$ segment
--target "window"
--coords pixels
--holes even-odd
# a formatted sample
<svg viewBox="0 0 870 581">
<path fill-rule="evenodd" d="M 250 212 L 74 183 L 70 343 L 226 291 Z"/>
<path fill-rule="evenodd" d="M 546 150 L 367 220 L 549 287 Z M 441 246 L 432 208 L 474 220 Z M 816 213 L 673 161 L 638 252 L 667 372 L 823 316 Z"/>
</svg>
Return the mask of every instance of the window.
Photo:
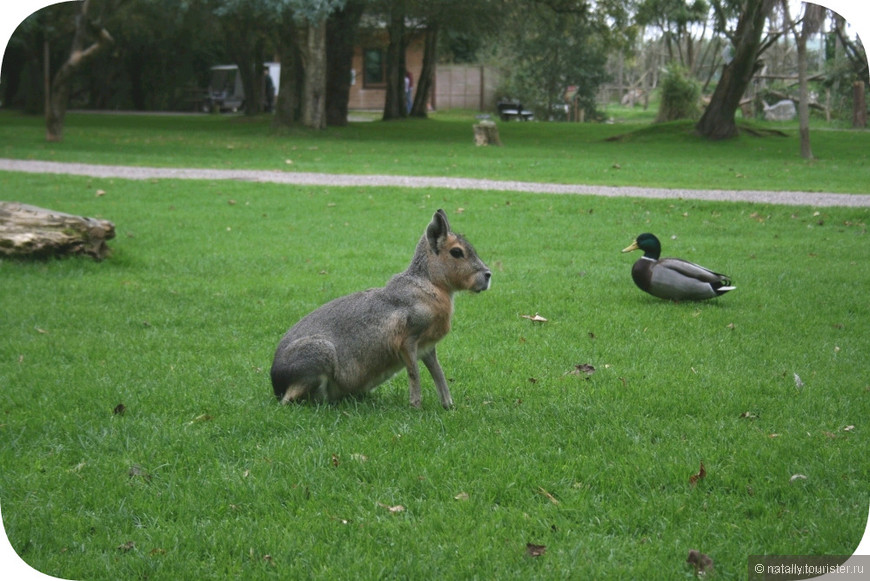
<svg viewBox="0 0 870 581">
<path fill-rule="evenodd" d="M 363 85 L 366 87 L 382 87 L 386 85 L 385 61 L 385 54 L 383 49 L 365 49 L 363 55 Z"/>
</svg>

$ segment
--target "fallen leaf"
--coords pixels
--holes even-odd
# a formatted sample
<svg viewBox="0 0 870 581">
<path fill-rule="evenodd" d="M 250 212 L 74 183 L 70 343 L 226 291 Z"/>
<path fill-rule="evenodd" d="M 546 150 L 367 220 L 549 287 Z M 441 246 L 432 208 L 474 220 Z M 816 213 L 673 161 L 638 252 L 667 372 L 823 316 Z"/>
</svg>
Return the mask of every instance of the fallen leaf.
<svg viewBox="0 0 870 581">
<path fill-rule="evenodd" d="M 403 512 L 407 509 L 402 505 L 398 505 L 390 506 L 379 502 L 378 505 L 386 509 L 393 514 Z"/>
<path fill-rule="evenodd" d="M 689 553 L 686 562 L 692 565 L 695 570 L 696 574 L 701 575 L 705 574 L 713 570 L 713 560 L 707 555 L 693 549 L 689 551 Z"/>
<path fill-rule="evenodd" d="M 534 316 L 529 315 L 521 315 L 521 317 L 530 320 L 534 322 L 548 322 L 548 320 L 537 313 L 536 312 Z"/>
<path fill-rule="evenodd" d="M 569 374 L 576 375 L 582 375 L 584 374 L 588 376 L 595 373 L 595 368 L 590 364 L 576 364 L 573 370 L 569 372 Z"/>
<path fill-rule="evenodd" d="M 526 552 L 527 556 L 532 557 L 538 557 L 543 555 L 546 551 L 546 546 L 542 545 L 538 545 L 531 543 L 527 543 L 526 548 Z"/>
<path fill-rule="evenodd" d="M 853 425 L 849 425 L 845 427 L 844 426 L 843 430 L 849 432 L 853 431 L 855 428 L 855 426 Z"/>
<path fill-rule="evenodd" d="M 153 548 L 149 553 L 150 556 L 166 554 L 166 550 L 162 548 Z"/>
<path fill-rule="evenodd" d="M 551 494 L 543 488 L 542 487 L 538 487 L 538 493 L 543 495 L 544 496 L 552 503 L 556 505 L 560 505 L 560 501 L 557 499 Z"/>
<path fill-rule="evenodd" d="M 48 334 L 48 331 L 38 327 L 35 327 L 35 330 L 40 334 Z"/>
<path fill-rule="evenodd" d="M 741 413 L 739 417 L 745 419 L 757 419 L 758 415 L 754 413 L 749 411 L 744 411 L 746 412 Z"/>
<path fill-rule="evenodd" d="M 790 484 L 798 480 L 806 480 L 808 477 L 806 475 L 797 473 L 797 474 L 792 475 L 789 480 Z"/>
<path fill-rule="evenodd" d="M 144 468 L 138 465 L 134 465 L 129 468 L 128 475 L 131 479 L 132 478 L 140 477 L 147 482 L 150 482 L 151 476 Z"/>
<path fill-rule="evenodd" d="M 780 436 L 780 434 L 778 433 L 772 433 L 767 436 L 770 438 L 776 438 Z"/>
<path fill-rule="evenodd" d="M 800 389 L 804 387 L 804 384 L 800 377 L 797 373 L 794 373 L 794 377 L 795 385 L 797 389 Z"/>
<path fill-rule="evenodd" d="M 706 471 L 703 463 L 701 460 L 700 464 L 700 468 L 698 473 L 693 475 L 689 477 L 689 483 L 694 486 L 697 482 L 697 481 L 706 477 Z"/>
<path fill-rule="evenodd" d="M 454 497 L 455 500 L 465 501 L 469 500 L 469 494 L 465 492 L 461 492 L 455 496 Z"/>
<path fill-rule="evenodd" d="M 351 455 L 351 459 L 358 462 L 364 462 L 368 461 L 368 457 L 366 455 L 359 453 L 354 453 L 352 454 Z"/>
<path fill-rule="evenodd" d="M 95 196 L 98 197 L 104 196 L 107 193 L 103 190 L 101 189 L 97 189 L 99 190 L 96 190 Z"/>
<path fill-rule="evenodd" d="M 339 458 L 336 454 L 332 454 L 331 461 L 331 462 L 334 467 L 338 467 L 340 463 Z"/>
<path fill-rule="evenodd" d="M 122 544 L 117 547 L 117 549 L 123 552 L 127 552 L 131 550 L 135 547 L 135 543 L 133 541 L 129 541 L 127 542 Z"/>
</svg>

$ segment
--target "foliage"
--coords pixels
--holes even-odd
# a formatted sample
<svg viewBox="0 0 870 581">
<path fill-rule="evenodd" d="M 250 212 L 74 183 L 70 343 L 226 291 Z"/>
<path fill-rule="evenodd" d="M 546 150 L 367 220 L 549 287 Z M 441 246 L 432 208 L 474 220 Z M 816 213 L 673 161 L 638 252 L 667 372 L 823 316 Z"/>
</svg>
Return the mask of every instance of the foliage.
<svg viewBox="0 0 870 581">
<path fill-rule="evenodd" d="M 579 106 L 591 115 L 595 110 L 595 97 L 598 86 L 607 79 L 604 67 L 606 60 L 606 37 L 598 32 L 594 16 L 585 5 L 577 9 L 556 10 L 544 3 L 520 6 L 508 15 L 508 29 L 504 35 L 499 57 L 507 73 L 502 86 L 503 96 L 522 100 L 526 106 L 535 108 L 538 118 L 547 119 L 565 103 L 564 93 L 570 85 L 578 88 L 576 98 Z"/>
<path fill-rule="evenodd" d="M 691 29 L 694 25 L 706 23 L 711 8 L 705 0 L 696 0 L 690 3 L 683 0 L 642 0 L 638 6 L 635 16 L 636 22 L 642 26 L 655 26 L 660 29 L 671 61 L 677 60 L 683 67 L 690 68 L 695 66 L 693 53 L 695 41 L 692 37 Z"/>
<path fill-rule="evenodd" d="M 683 119 L 696 119 L 700 113 L 700 85 L 684 68 L 672 63 L 663 79 L 661 87 L 661 99 L 656 122 L 665 122 Z"/>
</svg>

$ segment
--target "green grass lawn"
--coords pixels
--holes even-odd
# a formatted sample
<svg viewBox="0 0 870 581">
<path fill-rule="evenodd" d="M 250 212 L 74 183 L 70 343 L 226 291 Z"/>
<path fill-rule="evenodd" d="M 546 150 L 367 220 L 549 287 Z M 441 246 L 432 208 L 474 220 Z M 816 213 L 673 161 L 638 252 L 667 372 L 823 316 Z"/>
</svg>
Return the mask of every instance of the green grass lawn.
<svg viewBox="0 0 870 581">
<path fill-rule="evenodd" d="M 473 115 L 437 114 L 427 120 L 358 123 L 314 133 L 301 129 L 276 132 L 269 127 L 269 117 L 116 115 L 72 113 L 68 115 L 64 143 L 45 143 L 43 120 L 0 111 L 0 157 L 130 165 L 254 169 L 282 171 L 467 177 L 577 184 L 717 189 L 749 189 L 867 193 L 870 182 L 870 131 L 830 130 L 821 121 L 811 137 L 816 160 L 808 163 L 800 158 L 796 126 L 770 123 L 759 127 L 785 127 L 786 137 L 754 137 L 748 134 L 731 141 L 711 143 L 692 135 L 692 123 L 678 122 L 649 132 L 649 121 L 616 117 L 614 124 L 528 123 L 499 123 L 503 147 L 474 148 L 472 137 Z M 631 133 L 629 138 L 613 142 L 605 139 Z"/>
<path fill-rule="evenodd" d="M 118 233 L 108 260 L 0 261 L 0 387 L 0 499 L 6 533 L 21 558 L 44 573 L 72 579 L 425 579 L 676 579 L 695 576 L 685 559 L 692 548 L 713 558 L 717 579 L 745 579 L 749 554 L 851 554 L 865 529 L 868 505 L 870 397 L 867 208 L 826 208 L 389 188 L 305 187 L 214 181 L 129 181 L 0 172 L 3 198 L 114 221 Z M 407 378 L 402 372 L 364 399 L 323 406 L 277 404 L 267 375 L 275 346 L 289 325 L 331 298 L 383 283 L 408 264 L 419 236 L 440 206 L 493 270 L 493 287 L 480 295 L 457 295 L 453 330 L 438 350 L 457 407 L 441 410 L 430 376 L 423 372 L 423 410 L 409 408 Z M 266 152 L 299 152 L 289 169 L 350 171 L 351 138 L 272 133 L 258 119 L 181 117 L 182 128 L 200 122 L 217 141 L 239 132 L 235 156 L 200 135 L 138 126 L 139 117 L 72 116 L 66 143 L 49 147 L 16 126 L 24 120 L 0 114 L 0 155 L 110 163 L 266 168 Z M 619 253 L 642 230 L 661 237 L 665 255 L 682 256 L 731 275 L 738 289 L 712 302 L 671 304 L 643 294 L 630 281 L 635 254 Z M 380 124 L 394 136 L 381 143 L 363 123 L 347 129 L 369 146 L 370 173 L 439 173 L 435 163 L 387 162 L 387 151 L 426 149 L 422 134 L 403 144 L 399 124 Z M 468 157 L 514 155 L 511 148 L 474 150 L 466 122 L 435 151 L 456 150 L 457 174 L 499 177 Z M 863 132 L 819 132 L 848 155 L 832 182 L 845 184 L 867 170 L 853 141 L 867 140 Z M 621 128 L 604 126 L 577 133 L 599 162 L 608 148 L 638 148 L 643 132 L 620 144 L 598 139 Z M 812 176 L 829 162 L 805 163 L 796 158 L 796 140 L 746 140 L 779 144 L 809 190 Z M 713 168 L 729 157 L 762 167 L 751 152 L 717 143 L 702 162 Z M 510 144 L 513 131 L 544 137 L 544 124 L 513 124 L 502 129 Z M 567 148 L 569 130 L 553 125 L 553 151 Z M 517 166 L 506 178 L 544 179 Z M 88 134 L 76 135 L 76 118 L 88 123 Z M 530 556 L 527 544 L 547 547 L 541 556 Z M 130 147 L 110 144 L 129 131 Z M 538 324 L 522 317 L 537 313 L 549 320 Z M 574 373 L 581 364 L 594 366 L 594 374 Z M 702 461 L 707 475 L 691 485 Z"/>
</svg>

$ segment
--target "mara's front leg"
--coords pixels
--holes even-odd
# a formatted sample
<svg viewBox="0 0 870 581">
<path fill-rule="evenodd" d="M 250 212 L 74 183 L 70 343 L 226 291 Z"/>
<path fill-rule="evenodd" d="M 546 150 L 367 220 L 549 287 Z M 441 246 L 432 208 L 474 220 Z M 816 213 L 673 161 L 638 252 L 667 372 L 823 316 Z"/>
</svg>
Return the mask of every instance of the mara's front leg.
<svg viewBox="0 0 870 581">
<path fill-rule="evenodd" d="M 417 408 L 421 408 L 421 391 L 419 369 L 417 358 L 417 344 L 415 338 L 408 338 L 405 342 L 402 347 L 401 355 L 406 367 L 409 381 L 409 399 L 410 405 Z"/>
<path fill-rule="evenodd" d="M 453 407 L 453 400 L 442 369 L 437 358 L 436 349 L 433 347 L 430 351 L 425 354 L 422 358 L 434 381 L 442 406 L 446 409 Z"/>
</svg>

